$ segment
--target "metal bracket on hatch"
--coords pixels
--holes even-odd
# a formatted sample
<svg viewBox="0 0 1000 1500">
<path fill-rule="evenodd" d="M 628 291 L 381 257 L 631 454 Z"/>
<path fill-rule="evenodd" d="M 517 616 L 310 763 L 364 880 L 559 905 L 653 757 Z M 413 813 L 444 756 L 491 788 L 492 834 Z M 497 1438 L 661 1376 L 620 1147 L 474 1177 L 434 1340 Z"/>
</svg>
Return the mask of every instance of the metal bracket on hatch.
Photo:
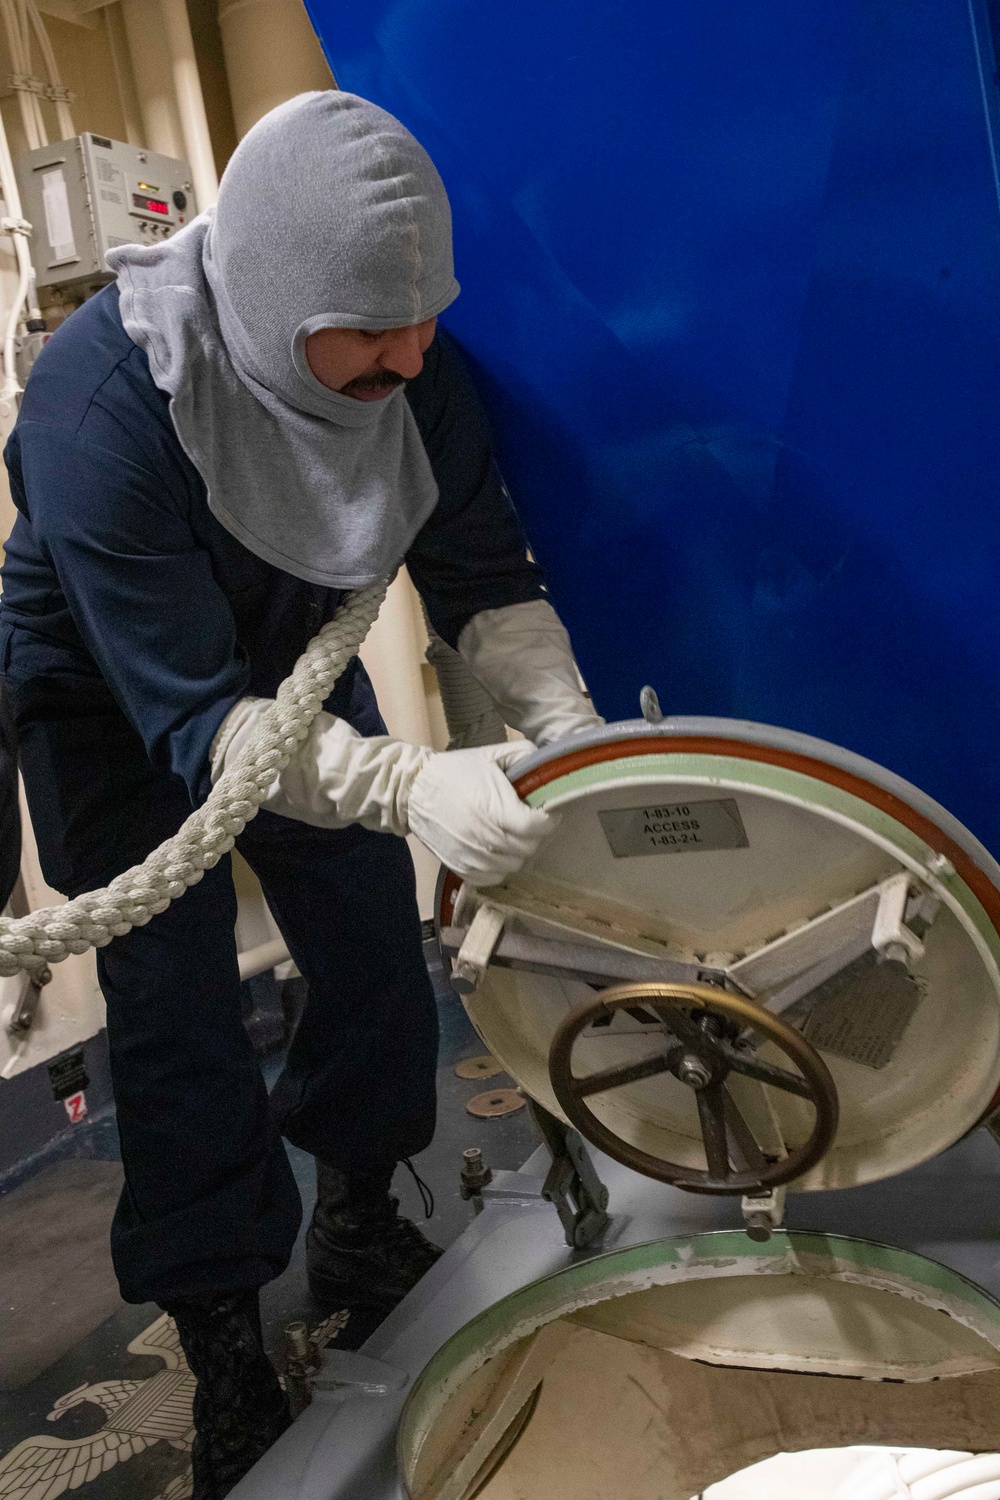
<svg viewBox="0 0 1000 1500">
<path fill-rule="evenodd" d="M 938 898 L 906 872 L 901 872 L 840 903 L 727 967 L 727 977 L 745 993 L 758 998 L 768 1011 L 799 1023 L 821 1002 L 844 989 L 868 969 L 888 965 L 907 973 L 924 954 L 923 939 L 941 907 Z"/>
<path fill-rule="evenodd" d="M 741 1202 L 741 1209 L 748 1237 L 754 1241 L 764 1242 L 770 1239 L 773 1231 L 782 1227 L 784 1221 L 786 1186 L 782 1184 L 762 1192 L 743 1195 Z"/>
<path fill-rule="evenodd" d="M 733 960 L 713 955 L 695 964 L 632 946 L 620 931 L 613 942 L 549 919 L 537 909 L 491 903 L 463 885 L 454 908 L 453 925 L 440 931 L 442 950 L 453 955 L 453 984 L 466 995 L 476 989 L 490 965 L 576 981 L 598 993 L 565 1016 L 548 1057 L 551 1081 L 564 1116 L 605 1152 L 649 1176 L 697 1191 L 750 1193 L 743 1209 L 750 1234 L 764 1238 L 782 1222 L 782 1195 L 767 1191 L 801 1174 L 829 1149 L 837 1122 L 837 1091 L 817 1048 L 850 1057 L 840 1033 L 812 1042 L 817 1027 L 834 1025 L 819 1007 L 827 1000 L 839 1005 L 878 968 L 886 977 L 873 1012 L 884 1021 L 876 1050 L 869 1037 L 847 1040 L 871 1067 L 885 1065 L 920 997 L 910 969 L 924 954 L 923 939 L 941 907 L 938 897 L 909 872 L 902 870 Z M 633 1083 L 668 1070 L 695 1091 L 705 1142 L 707 1170 L 674 1163 L 625 1146 L 585 1102 L 592 1095 Z M 533 1104 L 534 1114 L 554 1160 L 542 1194 L 556 1206 L 571 1246 L 590 1244 L 607 1227 L 607 1195 L 576 1132 Z M 768 1142 L 757 1138 L 724 1084 L 733 1070 L 750 1080 L 807 1098 L 817 1112 L 812 1134 L 792 1152 L 787 1152 L 767 1094 Z M 632 1019 L 655 1045 L 655 1031 L 672 1044 L 640 1059 L 577 1076 L 572 1065 L 572 1046 L 589 1026 L 617 1039 Z M 796 1073 L 756 1055 L 765 1040 L 775 1043 L 795 1063 Z M 706 1017 L 721 1032 L 704 1037 L 698 1029 Z"/>
<path fill-rule="evenodd" d="M 571 1249 L 582 1249 L 591 1245 L 603 1235 L 612 1220 L 606 1211 L 609 1196 L 592 1163 L 583 1140 L 577 1132 L 557 1119 L 535 1101 L 529 1099 L 528 1104 L 552 1158 L 552 1163 L 542 1188 L 542 1196 L 555 1207 L 565 1232 L 566 1241 Z"/>
<path fill-rule="evenodd" d="M 451 924 L 440 930 L 441 949 L 452 958 L 451 986 L 462 995 L 474 993 L 490 965 L 585 983 L 598 988 L 621 982 L 701 982 L 725 984 L 724 970 L 649 955 L 593 940 L 578 941 L 542 936 L 506 925 L 511 912 L 478 897 L 477 893 L 463 884 L 456 900 Z"/>
<path fill-rule="evenodd" d="M 772 1013 L 800 1023 L 816 1005 L 853 982 L 867 969 L 887 965 L 908 972 L 924 953 L 923 939 L 941 907 L 937 897 L 907 872 L 899 872 L 727 965 L 710 966 L 646 954 L 594 940 L 577 941 L 539 935 L 508 925 L 509 912 L 480 899 L 464 885 L 456 903 L 452 925 L 441 930 L 441 947 L 452 956 L 452 986 L 465 995 L 475 991 L 489 965 L 584 982 L 596 988 L 618 983 L 710 983 L 757 1000 Z"/>
<path fill-rule="evenodd" d="M 459 994 L 470 994 L 476 990 L 492 958 L 502 935 L 506 918 L 502 911 L 485 901 L 480 904 L 467 929 L 462 936 L 458 950 L 452 961 L 452 986 Z"/>
</svg>

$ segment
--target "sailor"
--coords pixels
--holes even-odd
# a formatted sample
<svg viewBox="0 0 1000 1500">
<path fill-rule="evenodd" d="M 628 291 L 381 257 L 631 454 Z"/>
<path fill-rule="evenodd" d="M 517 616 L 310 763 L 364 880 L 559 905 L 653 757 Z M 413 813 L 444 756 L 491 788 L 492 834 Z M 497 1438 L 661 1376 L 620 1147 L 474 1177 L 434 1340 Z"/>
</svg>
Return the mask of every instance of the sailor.
<svg viewBox="0 0 1000 1500">
<path fill-rule="evenodd" d="M 0 650 L 44 877 L 68 896 L 105 885 L 172 834 L 238 754 L 309 639 L 334 615 L 345 592 L 389 576 L 404 559 L 437 633 L 460 652 L 510 724 L 538 745 L 598 722 L 494 462 L 482 413 L 458 354 L 435 322 L 457 295 L 446 190 L 425 151 L 393 116 L 349 93 L 317 92 L 289 101 L 256 124 L 225 170 L 217 205 L 168 241 L 114 251 L 116 279 L 70 316 L 37 360 L 6 455 L 18 515 L 3 572 Z M 441 1253 L 398 1210 L 389 1188 L 396 1164 L 428 1146 L 435 1121 L 436 1009 L 423 958 L 408 832 L 460 875 L 484 886 L 517 869 L 550 831 L 551 817 L 520 802 L 504 773 L 524 743 L 437 753 L 388 737 L 363 667 L 355 660 L 336 684 L 302 749 L 239 839 L 310 994 L 270 1100 L 241 1021 L 233 881 L 228 856 L 167 910 L 98 953 L 126 1185 L 111 1230 L 114 1265 L 127 1301 L 154 1301 L 173 1315 L 198 1386 L 194 1459 L 196 1500 L 222 1497 L 288 1424 L 287 1402 L 262 1348 L 257 1290 L 286 1268 L 301 1219 L 300 1201 L 281 1137 L 316 1157 L 318 1198 L 307 1241 L 309 1284 L 324 1305 L 387 1313 Z"/>
</svg>

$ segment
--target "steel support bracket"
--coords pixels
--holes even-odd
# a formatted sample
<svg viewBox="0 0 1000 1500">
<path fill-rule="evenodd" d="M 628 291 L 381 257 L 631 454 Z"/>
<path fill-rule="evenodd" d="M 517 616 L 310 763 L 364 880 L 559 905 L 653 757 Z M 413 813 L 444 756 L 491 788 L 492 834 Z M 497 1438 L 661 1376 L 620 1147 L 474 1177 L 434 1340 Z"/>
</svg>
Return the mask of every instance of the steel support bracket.
<svg viewBox="0 0 1000 1500">
<path fill-rule="evenodd" d="M 460 949 L 452 962 L 451 986 L 460 994 L 471 994 L 477 989 L 502 935 L 506 918 L 504 912 L 484 901 L 476 912 L 463 938 Z"/>
<path fill-rule="evenodd" d="M 17 999 L 7 1012 L 3 1022 L 6 1033 L 16 1041 L 25 1038 L 31 1030 L 37 1014 L 42 988 L 51 982 L 52 974 L 48 964 L 35 965 L 31 970 L 22 972 L 22 987 Z"/>
<path fill-rule="evenodd" d="M 607 1212 L 608 1190 L 601 1181 L 591 1161 L 582 1137 L 574 1130 L 552 1115 L 535 1101 L 529 1100 L 529 1106 L 552 1158 L 552 1164 L 542 1187 L 542 1197 L 554 1205 L 563 1226 L 567 1243 L 571 1249 L 584 1249 L 599 1240 L 611 1222 Z"/>
</svg>

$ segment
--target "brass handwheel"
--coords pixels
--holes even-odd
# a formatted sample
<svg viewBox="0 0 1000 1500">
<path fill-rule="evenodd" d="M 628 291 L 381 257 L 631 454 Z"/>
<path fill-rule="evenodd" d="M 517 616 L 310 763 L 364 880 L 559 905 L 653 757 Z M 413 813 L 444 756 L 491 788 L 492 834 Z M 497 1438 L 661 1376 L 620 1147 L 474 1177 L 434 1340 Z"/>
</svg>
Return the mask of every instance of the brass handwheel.
<svg viewBox="0 0 1000 1500">
<path fill-rule="evenodd" d="M 562 1021 L 550 1047 L 549 1068 L 554 1093 L 565 1115 L 587 1140 L 616 1160 L 649 1177 L 697 1192 L 728 1195 L 761 1192 L 802 1176 L 824 1156 L 832 1144 L 838 1124 L 839 1106 L 835 1083 L 824 1061 L 798 1031 L 751 1001 L 704 984 L 633 983 L 608 987 Z M 641 1151 L 613 1133 L 594 1113 L 588 1101 L 594 1096 L 667 1073 L 694 1090 L 708 1169 L 684 1166 Z M 779 1158 L 765 1154 L 725 1083 L 731 1072 L 804 1099 L 814 1107 L 815 1121 L 809 1139 Z M 572 1071 L 574 1045 L 587 1027 L 623 1009 L 653 1012 L 667 1031 L 662 1049 L 650 1057 L 581 1076 Z M 775 1045 L 794 1066 L 794 1070 L 761 1059 L 747 1042 L 750 1032 Z"/>
</svg>

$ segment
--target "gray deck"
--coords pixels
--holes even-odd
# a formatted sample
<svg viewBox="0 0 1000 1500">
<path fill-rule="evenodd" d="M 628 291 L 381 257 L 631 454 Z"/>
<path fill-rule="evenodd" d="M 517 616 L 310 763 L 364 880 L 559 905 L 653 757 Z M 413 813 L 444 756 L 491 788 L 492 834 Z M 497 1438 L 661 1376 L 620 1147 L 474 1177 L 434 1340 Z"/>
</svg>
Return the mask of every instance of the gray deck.
<svg viewBox="0 0 1000 1500">
<path fill-rule="evenodd" d="M 404 1500 L 395 1460 L 395 1427 L 409 1387 L 431 1356 L 453 1332 L 496 1300 L 535 1279 L 566 1266 L 572 1259 L 553 1208 L 536 1196 L 546 1158 L 540 1149 L 522 1169 L 524 1198 L 492 1203 L 450 1248 L 428 1276 L 358 1352 L 399 1372 L 399 1388 L 376 1396 L 346 1387 L 336 1393 L 318 1393 L 312 1405 L 232 1493 L 232 1500 Z M 888 1242 L 941 1261 L 1000 1298 L 1000 1146 L 980 1130 L 938 1158 L 896 1178 L 861 1188 L 789 1198 L 787 1226 Z M 649 1182 L 597 1153 L 593 1157 L 610 1192 L 613 1222 L 602 1248 L 615 1249 L 664 1236 L 741 1226 L 738 1200 L 699 1197 Z"/>
</svg>

